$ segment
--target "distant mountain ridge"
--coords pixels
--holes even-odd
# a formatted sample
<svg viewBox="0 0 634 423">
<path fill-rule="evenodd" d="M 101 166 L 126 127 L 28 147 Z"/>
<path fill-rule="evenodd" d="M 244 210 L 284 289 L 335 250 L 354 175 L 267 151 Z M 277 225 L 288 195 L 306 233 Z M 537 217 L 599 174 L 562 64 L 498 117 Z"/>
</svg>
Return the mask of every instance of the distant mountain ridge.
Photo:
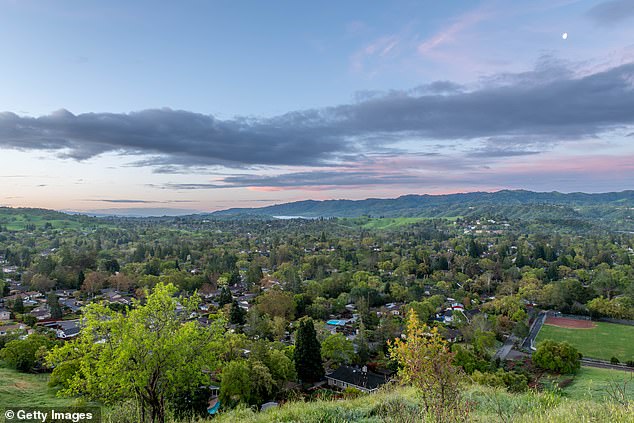
<svg viewBox="0 0 634 423">
<path fill-rule="evenodd" d="M 392 199 L 381 199 L 371 198 L 363 200 L 307 200 L 256 208 L 234 208 L 210 213 L 216 217 L 261 216 L 292 216 L 312 218 L 321 217 L 357 217 L 370 215 L 374 217 L 443 217 L 469 215 L 473 209 L 487 209 L 511 216 L 517 213 L 525 213 L 528 206 L 540 205 L 542 209 L 555 210 L 564 218 L 583 217 L 584 211 L 596 211 L 597 207 L 607 206 L 625 211 L 634 206 L 634 190 L 602 193 L 583 193 L 537 192 L 522 190 L 504 190 L 495 192 L 476 192 L 440 195 L 406 195 Z M 590 209 L 580 211 L 576 208 Z"/>
</svg>

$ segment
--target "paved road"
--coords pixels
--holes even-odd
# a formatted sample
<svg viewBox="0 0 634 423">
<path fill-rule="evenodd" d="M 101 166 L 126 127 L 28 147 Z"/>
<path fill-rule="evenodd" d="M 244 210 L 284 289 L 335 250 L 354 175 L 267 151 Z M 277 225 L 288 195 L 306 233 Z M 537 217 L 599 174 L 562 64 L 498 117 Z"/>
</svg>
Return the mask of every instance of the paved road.
<svg viewBox="0 0 634 423">
<path fill-rule="evenodd" d="M 496 353 L 493 358 L 495 359 L 499 358 L 500 360 L 504 361 L 512 349 L 514 345 L 514 343 L 517 339 L 515 336 L 511 335 L 505 342 L 496 352 Z"/>
<path fill-rule="evenodd" d="M 541 328 L 544 323 L 547 316 L 547 312 L 541 311 L 533 323 L 531 327 L 528 335 L 522 344 L 522 348 L 529 351 L 532 351 L 531 348 Z"/>
</svg>

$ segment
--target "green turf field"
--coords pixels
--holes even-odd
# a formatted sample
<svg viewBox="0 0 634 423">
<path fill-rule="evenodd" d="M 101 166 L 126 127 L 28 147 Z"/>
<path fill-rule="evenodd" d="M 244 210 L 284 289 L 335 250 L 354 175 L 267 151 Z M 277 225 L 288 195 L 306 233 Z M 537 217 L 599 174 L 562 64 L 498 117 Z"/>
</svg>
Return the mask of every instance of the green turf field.
<svg viewBox="0 0 634 423">
<path fill-rule="evenodd" d="M 551 339 L 557 341 L 567 341 L 578 349 L 585 357 L 609 360 L 615 355 L 622 363 L 628 360 L 634 360 L 634 326 L 621 325 L 617 324 L 600 322 L 594 322 L 596 327 L 589 329 L 574 329 L 552 326 L 547 324 L 542 327 L 536 339 L 536 344 L 546 339 Z"/>
<path fill-rule="evenodd" d="M 0 361 L 0 406 L 40 406 L 45 407 L 58 406 L 68 406 L 74 404 L 74 400 L 67 398 L 59 398 L 55 396 L 55 392 L 47 386 L 49 375 L 45 374 L 27 374 L 3 367 Z"/>
</svg>

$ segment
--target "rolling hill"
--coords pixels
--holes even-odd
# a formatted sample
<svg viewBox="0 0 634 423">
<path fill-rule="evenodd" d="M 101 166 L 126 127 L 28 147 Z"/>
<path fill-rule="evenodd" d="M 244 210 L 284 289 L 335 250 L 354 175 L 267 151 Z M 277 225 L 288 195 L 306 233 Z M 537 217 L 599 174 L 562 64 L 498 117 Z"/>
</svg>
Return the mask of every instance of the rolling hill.
<svg viewBox="0 0 634 423">
<path fill-rule="evenodd" d="M 429 218 L 480 215 L 484 212 L 503 215 L 508 218 L 539 216 L 547 216 L 562 219 L 593 218 L 626 219 L 633 214 L 634 200 L 634 190 L 594 194 L 582 193 L 537 192 L 519 190 L 504 190 L 496 192 L 478 192 L 442 195 L 406 195 L 394 199 L 332 200 L 319 201 L 311 200 L 294 202 L 258 208 L 235 208 L 212 213 L 213 217 L 262 216 L 289 216 L 310 218 L 323 217 L 356 217 L 369 215 L 376 217 L 425 217 Z"/>
</svg>

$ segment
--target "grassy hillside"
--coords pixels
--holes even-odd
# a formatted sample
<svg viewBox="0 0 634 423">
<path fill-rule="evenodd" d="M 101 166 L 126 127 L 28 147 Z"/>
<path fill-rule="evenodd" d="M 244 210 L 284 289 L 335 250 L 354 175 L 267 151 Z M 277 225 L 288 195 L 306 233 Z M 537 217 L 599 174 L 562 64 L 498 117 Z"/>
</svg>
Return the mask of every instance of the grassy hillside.
<svg viewBox="0 0 634 423">
<path fill-rule="evenodd" d="M 468 421 L 483 422 L 509 421 L 531 423 L 540 422 L 567 423 L 579 421 L 614 422 L 634 422 L 634 415 L 626 409 L 610 401 L 606 394 L 606 388 L 613 379 L 624 381 L 627 373 L 601 369 L 582 368 L 572 383 L 565 387 L 560 395 L 549 392 L 539 393 L 510 394 L 505 391 L 474 385 L 466 388 L 465 395 L 472 405 Z M 317 422 L 421 422 L 425 418 L 420 414 L 421 404 L 412 388 L 391 387 L 380 393 L 343 401 L 325 400 L 310 402 L 293 402 L 261 413 L 246 409 L 238 409 L 223 413 L 215 419 L 185 419 L 178 422 L 207 422 L 214 421 L 220 423 Z M 27 375 L 0 366 L 0 405 L 59 406 L 73 405 L 76 400 L 56 397 L 55 392 L 47 387 L 48 375 Z M 134 422 L 136 414 L 134 407 L 127 406 L 104 409 L 104 421 L 114 423 Z M 634 402 L 634 381 L 628 387 L 629 400 Z"/>
<path fill-rule="evenodd" d="M 634 360 L 634 326 L 621 325 L 617 324 L 601 322 L 594 322 L 596 327 L 589 329 L 578 329 L 566 328 L 545 324 L 540 331 L 537 338 L 537 343 L 546 339 L 550 339 L 558 341 L 567 341 L 578 349 L 584 356 L 594 358 L 608 360 L 615 355 L 622 362 L 629 360 Z"/>
<path fill-rule="evenodd" d="M 540 422 L 565 423 L 586 421 L 603 422 L 634 422 L 634 414 L 626 408 L 609 401 L 598 401 L 591 399 L 575 399 L 549 392 L 539 393 L 510 394 L 504 391 L 478 386 L 474 386 L 467 389 L 465 396 L 473 406 L 468 418 L 469 422 L 522 422 L 531 423 Z M 300 422 L 304 423 L 319 422 L 418 422 L 425 421 L 425 417 L 420 413 L 421 405 L 412 389 L 398 388 L 393 390 L 345 401 L 319 401 L 307 403 L 290 403 L 281 407 L 257 413 L 247 409 L 237 410 L 221 415 L 215 421 L 219 423 L 240 422 L 262 423 L 275 422 Z"/>
<path fill-rule="evenodd" d="M 3 367 L 0 361 L 0 406 L 31 406 L 35 407 L 40 406 L 68 406 L 74 404 L 74 400 L 66 398 L 59 398 L 55 396 L 55 392 L 47 386 L 49 374 L 30 374 L 20 373 L 14 370 Z"/>
<path fill-rule="evenodd" d="M 634 401 L 634 373 L 613 370 L 588 367 L 582 367 L 574 378 L 573 382 L 563 390 L 567 396 L 577 399 L 591 399 L 599 401 L 603 401 L 609 398 L 608 390 L 612 384 L 617 383 L 623 386 L 625 381 L 630 381 L 625 386 L 628 397 Z"/>
<path fill-rule="evenodd" d="M 102 225 L 105 223 L 95 218 L 79 215 L 72 215 L 44 209 L 12 208 L 0 207 L 0 225 L 11 231 L 21 231 L 26 229 L 28 225 L 33 225 L 40 230 L 48 223 L 55 229 L 60 229 L 67 228 L 72 229 L 92 227 Z"/>
</svg>

